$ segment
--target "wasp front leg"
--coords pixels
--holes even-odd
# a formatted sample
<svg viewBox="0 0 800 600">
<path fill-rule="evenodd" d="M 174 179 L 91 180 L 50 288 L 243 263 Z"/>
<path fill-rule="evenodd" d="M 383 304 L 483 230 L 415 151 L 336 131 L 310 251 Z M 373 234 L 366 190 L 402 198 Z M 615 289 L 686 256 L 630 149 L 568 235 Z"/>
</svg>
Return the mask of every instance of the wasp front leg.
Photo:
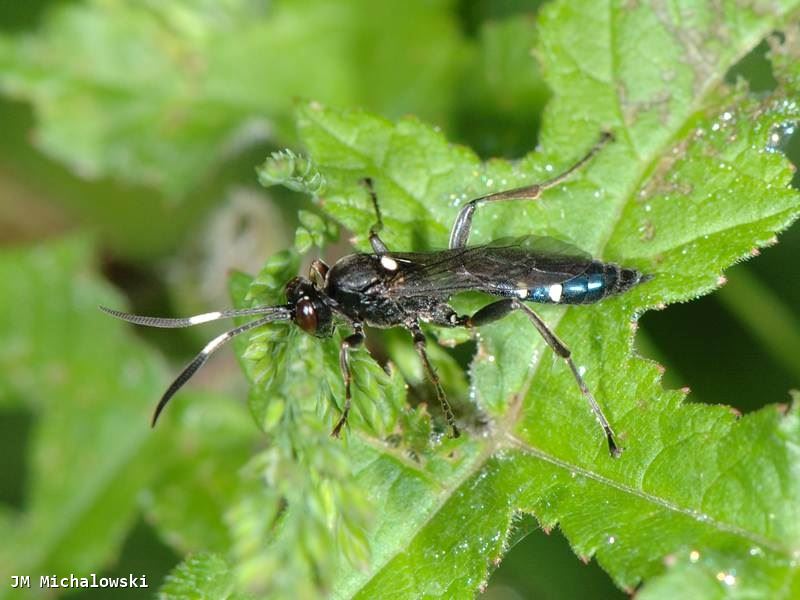
<svg viewBox="0 0 800 600">
<path fill-rule="evenodd" d="M 351 386 L 352 378 L 350 360 L 350 350 L 361 345 L 365 339 L 361 324 L 355 324 L 356 331 L 342 341 L 340 348 L 339 359 L 340 367 L 345 387 L 345 400 L 342 411 L 342 414 L 331 432 L 331 436 L 339 438 L 341 430 L 346 423 L 349 413 L 351 405 Z"/>
</svg>

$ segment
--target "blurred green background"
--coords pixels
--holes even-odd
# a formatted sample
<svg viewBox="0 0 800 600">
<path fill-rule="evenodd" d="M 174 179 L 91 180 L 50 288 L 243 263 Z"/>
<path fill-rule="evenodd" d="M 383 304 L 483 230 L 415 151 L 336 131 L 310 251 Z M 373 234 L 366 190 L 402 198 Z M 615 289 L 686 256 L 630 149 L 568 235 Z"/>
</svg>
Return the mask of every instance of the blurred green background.
<svg viewBox="0 0 800 600">
<path fill-rule="evenodd" d="M 226 279 L 229 268 L 255 272 L 267 256 L 291 243 L 299 209 L 311 207 L 299 194 L 258 188 L 253 168 L 271 151 L 296 145 L 291 119 L 292 98 L 304 97 L 343 107 L 359 106 L 392 119 L 409 113 L 440 126 L 450 139 L 472 147 L 483 156 L 519 157 L 535 146 L 540 116 L 548 96 L 531 51 L 536 42 L 535 17 L 540 2 L 474 0 L 411 2 L 401 16 L 387 3 L 310 1 L 269 3 L 243 0 L 154 3 L 0 0 L 0 239 L 4 251 L 84 231 L 94 236 L 97 260 L 105 277 L 124 292 L 136 313 L 188 314 L 227 305 Z M 800 229 L 794 227 L 757 259 L 730 270 L 726 287 L 708 297 L 644 316 L 637 340 L 641 353 L 666 365 L 667 387 L 691 386 L 693 402 L 726 403 L 745 413 L 770 402 L 788 401 L 787 391 L 800 382 L 800 278 L 797 274 Z M 492 577 L 484 597 L 495 599 L 538 598 L 623 597 L 594 562 L 582 565 L 556 530 L 547 535 L 526 522 L 521 530 L 533 532 L 513 547 Z M 35 416 L 22 402 L 0 401 L 0 500 L 11 513 L 25 506 L 29 449 Z M 147 573 L 153 589 L 181 557 L 141 518 L 108 568 L 106 574 Z M 205 333 L 140 331 L 177 366 L 195 353 Z M 730 83 L 744 77 L 755 91 L 768 91 L 773 83 L 762 44 L 727 75 Z M 197 384 L 225 391 L 245 389 L 232 356 L 227 353 Z M 140 592 L 77 592 L 66 597 L 140 597 Z M 796 165 L 800 156 L 800 139 L 794 135 L 786 149 Z"/>
</svg>

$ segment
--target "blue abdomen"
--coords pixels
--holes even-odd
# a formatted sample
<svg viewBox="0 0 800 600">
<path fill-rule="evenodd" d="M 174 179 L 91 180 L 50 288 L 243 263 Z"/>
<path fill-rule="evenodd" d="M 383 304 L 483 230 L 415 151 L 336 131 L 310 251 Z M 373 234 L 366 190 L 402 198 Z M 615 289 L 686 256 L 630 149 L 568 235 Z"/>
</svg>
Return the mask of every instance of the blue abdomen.
<svg viewBox="0 0 800 600">
<path fill-rule="evenodd" d="M 640 281 L 641 275 L 637 270 L 621 268 L 617 265 L 598 262 L 593 262 L 584 273 L 559 283 L 534 287 L 529 290 L 526 300 L 543 303 L 558 304 L 589 304 L 597 302 L 607 296 L 625 291 Z"/>
</svg>

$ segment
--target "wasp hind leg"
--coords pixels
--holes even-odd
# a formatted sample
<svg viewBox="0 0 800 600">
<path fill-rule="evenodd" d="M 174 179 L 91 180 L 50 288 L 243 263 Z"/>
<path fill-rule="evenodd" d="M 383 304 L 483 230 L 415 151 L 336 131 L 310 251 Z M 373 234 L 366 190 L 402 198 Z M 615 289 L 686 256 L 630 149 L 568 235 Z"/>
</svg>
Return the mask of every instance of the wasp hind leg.
<svg viewBox="0 0 800 600">
<path fill-rule="evenodd" d="M 544 322 L 534 311 L 517 299 L 504 299 L 486 306 L 474 314 L 468 321 L 467 326 L 476 327 L 498 320 L 516 310 L 522 311 L 528 318 L 553 351 L 567 363 L 583 395 L 589 403 L 591 409 L 604 432 L 611 455 L 618 458 L 623 449 L 617 444 L 615 434 L 599 404 L 585 382 L 573 360 L 569 349 L 547 326 Z"/>
<path fill-rule="evenodd" d="M 608 142 L 613 139 L 612 133 L 604 132 L 592 148 L 579 160 L 567 169 L 552 179 L 543 182 L 509 190 L 501 191 L 473 199 L 463 206 L 457 216 L 450 234 L 449 247 L 451 249 L 466 247 L 470 232 L 473 217 L 478 206 L 498 201 L 515 200 L 536 200 L 541 196 L 542 192 L 561 183 L 587 162 Z"/>
</svg>

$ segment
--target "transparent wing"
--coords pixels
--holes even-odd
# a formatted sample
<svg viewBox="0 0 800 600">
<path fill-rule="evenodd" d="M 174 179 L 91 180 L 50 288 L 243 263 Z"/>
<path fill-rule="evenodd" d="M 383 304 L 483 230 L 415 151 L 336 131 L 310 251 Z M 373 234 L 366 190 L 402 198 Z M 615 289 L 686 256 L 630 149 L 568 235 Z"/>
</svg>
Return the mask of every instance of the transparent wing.
<svg viewBox="0 0 800 600">
<path fill-rule="evenodd" d="M 565 242 L 552 238 L 532 235 L 516 238 L 503 238 L 485 245 L 426 253 L 390 253 L 398 264 L 398 270 L 389 282 L 389 293 L 395 296 L 410 296 L 425 295 L 444 297 L 462 291 L 472 290 L 504 295 L 509 290 L 561 283 L 584 273 L 593 261 L 589 254 Z"/>
<path fill-rule="evenodd" d="M 545 256 L 559 257 L 577 260 L 592 261 L 592 256 L 583 250 L 567 242 L 549 236 L 527 235 L 526 236 L 501 238 L 479 247 L 492 248 L 521 247 L 528 250 L 538 255 Z"/>
</svg>

